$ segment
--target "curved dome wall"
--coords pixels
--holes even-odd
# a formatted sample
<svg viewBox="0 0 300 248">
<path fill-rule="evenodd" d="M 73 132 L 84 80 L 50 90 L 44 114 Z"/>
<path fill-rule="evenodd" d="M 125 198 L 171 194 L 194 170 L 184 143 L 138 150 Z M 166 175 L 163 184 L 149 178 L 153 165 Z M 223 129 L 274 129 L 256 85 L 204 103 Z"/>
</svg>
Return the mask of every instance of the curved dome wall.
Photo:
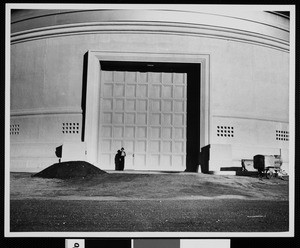
<svg viewBox="0 0 300 248">
<path fill-rule="evenodd" d="M 210 154 L 209 163 L 211 170 L 218 170 L 222 167 L 240 166 L 240 159 L 251 158 L 256 154 L 282 154 L 284 161 L 284 166 L 288 165 L 289 33 L 289 20 L 275 14 L 259 11 L 233 14 L 168 10 L 123 10 L 20 10 L 12 13 L 11 38 L 11 170 L 16 171 L 37 171 L 58 160 L 55 154 L 55 148 L 63 144 L 65 159 L 86 159 L 105 169 L 114 169 L 113 163 L 100 163 L 98 154 L 102 144 L 100 131 L 96 127 L 104 114 L 99 105 L 101 96 L 92 91 L 102 88 L 100 61 L 125 61 L 162 63 L 188 63 L 201 65 L 200 85 L 201 83 L 199 124 L 200 142 L 199 151 L 209 145 Z M 176 140 L 171 143 L 170 152 L 174 151 Z M 134 157 L 134 152 L 128 149 L 128 157 Z M 233 131 L 232 135 L 227 132 L 225 138 L 225 127 Z M 112 161 L 112 151 L 107 161 Z M 161 119 L 164 113 L 160 111 Z M 163 137 L 160 144 L 164 144 Z"/>
</svg>

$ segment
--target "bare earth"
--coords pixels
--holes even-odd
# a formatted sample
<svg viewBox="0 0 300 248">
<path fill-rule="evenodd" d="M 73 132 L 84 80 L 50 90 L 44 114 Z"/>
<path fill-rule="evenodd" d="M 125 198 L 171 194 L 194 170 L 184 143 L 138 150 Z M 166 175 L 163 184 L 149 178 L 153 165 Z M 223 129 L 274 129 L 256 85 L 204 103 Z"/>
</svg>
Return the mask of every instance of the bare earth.
<svg viewBox="0 0 300 248">
<path fill-rule="evenodd" d="M 128 173 L 112 173 L 90 177 L 64 180 L 56 179 L 31 178 L 29 173 L 11 173 L 11 192 L 10 196 L 11 218 L 11 232 L 43 231 L 64 232 L 74 231 L 95 232 L 141 232 L 145 231 L 158 232 L 283 232 L 288 231 L 289 204 L 288 199 L 288 180 L 281 180 L 277 178 L 259 180 L 257 177 L 209 175 L 198 173 L 174 173 L 142 174 Z"/>
</svg>

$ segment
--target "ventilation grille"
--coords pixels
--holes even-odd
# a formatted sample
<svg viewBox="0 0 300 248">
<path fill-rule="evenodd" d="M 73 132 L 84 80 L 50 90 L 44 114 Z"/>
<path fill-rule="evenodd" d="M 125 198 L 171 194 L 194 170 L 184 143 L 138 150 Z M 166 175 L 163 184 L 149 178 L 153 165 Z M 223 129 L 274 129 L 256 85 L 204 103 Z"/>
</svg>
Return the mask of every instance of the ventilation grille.
<svg viewBox="0 0 300 248">
<path fill-rule="evenodd" d="M 13 124 L 11 125 L 10 126 L 10 135 L 19 135 L 20 133 L 20 129 L 19 124 Z"/>
<path fill-rule="evenodd" d="M 276 130 L 276 140 L 285 141 L 289 141 L 289 133 L 288 131 Z"/>
<path fill-rule="evenodd" d="M 220 137 L 224 137 L 228 138 L 227 137 L 231 138 L 234 137 L 234 128 L 230 126 L 217 126 L 217 136 Z"/>
<path fill-rule="evenodd" d="M 75 123 L 68 122 L 64 123 L 62 125 L 62 133 L 65 134 L 79 134 L 79 123 Z"/>
</svg>

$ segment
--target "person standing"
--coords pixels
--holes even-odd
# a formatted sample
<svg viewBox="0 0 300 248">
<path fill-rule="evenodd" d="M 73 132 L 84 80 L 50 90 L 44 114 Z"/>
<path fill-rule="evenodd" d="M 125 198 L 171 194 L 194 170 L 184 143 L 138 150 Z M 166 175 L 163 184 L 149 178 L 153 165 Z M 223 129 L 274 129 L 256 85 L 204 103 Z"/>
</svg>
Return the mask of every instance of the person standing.
<svg viewBox="0 0 300 248">
<path fill-rule="evenodd" d="M 125 159 L 126 153 L 123 147 L 121 148 L 120 163 L 120 170 L 124 170 L 125 163 Z"/>
</svg>

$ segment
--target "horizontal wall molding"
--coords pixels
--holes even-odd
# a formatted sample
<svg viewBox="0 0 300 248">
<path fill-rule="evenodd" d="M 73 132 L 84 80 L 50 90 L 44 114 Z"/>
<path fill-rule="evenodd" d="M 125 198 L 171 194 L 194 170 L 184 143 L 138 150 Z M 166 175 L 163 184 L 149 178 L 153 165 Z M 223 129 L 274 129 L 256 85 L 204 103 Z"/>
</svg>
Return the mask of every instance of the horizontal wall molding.
<svg viewBox="0 0 300 248">
<path fill-rule="evenodd" d="M 275 119 L 259 117 L 251 116 L 238 116 L 226 115 L 228 116 L 222 115 L 212 115 L 212 117 L 222 118 L 226 118 L 230 119 L 230 118 L 234 119 L 251 120 L 261 121 L 270 122 L 274 122 L 287 123 L 288 125 L 289 121 L 285 120 L 286 119 L 274 118 Z"/>
<path fill-rule="evenodd" d="M 23 142 L 14 142 L 12 143 L 16 146 L 25 146 L 23 145 L 32 146 L 50 146 L 48 145 L 53 146 L 58 146 L 63 144 L 65 142 L 56 142 L 50 141 L 50 142 L 45 141 L 41 142 L 39 141 L 33 142 L 31 141 L 27 142 L 29 141 L 25 141 Z M 67 141 L 67 143 L 71 143 L 69 142 Z"/>
<path fill-rule="evenodd" d="M 285 51 L 289 51 L 289 41 L 283 37 L 279 38 L 271 35 L 247 30 L 209 25 L 196 24 L 189 24 L 158 22 L 104 22 L 100 23 L 93 23 L 75 24 L 63 25 L 31 29 L 24 31 L 12 33 L 11 38 L 11 44 L 33 40 L 40 39 L 63 36 L 93 34 L 116 33 L 120 33 L 135 34 L 139 33 L 148 34 L 159 34 L 172 35 L 191 36 L 212 38 L 219 39 L 231 40 L 265 46 Z"/>
<path fill-rule="evenodd" d="M 13 33 L 31 29 L 68 24 L 90 23 L 111 22 L 139 22 L 143 21 L 148 22 L 158 22 L 188 24 L 200 24 L 233 28 L 256 32 L 262 28 L 266 31 L 266 27 L 289 32 L 289 21 L 285 18 L 280 18 L 276 15 L 266 12 L 262 10 L 256 11 L 245 8 L 234 12 L 232 6 L 229 11 L 221 11 L 216 8 L 208 10 L 201 7 L 201 9 L 195 6 L 188 9 L 183 9 L 182 5 L 179 9 L 173 9 L 171 5 L 166 8 L 154 9 L 124 9 L 120 8 L 116 9 L 108 9 L 110 8 L 100 9 L 46 10 L 24 10 L 18 13 L 12 14 L 11 24 Z"/>
<path fill-rule="evenodd" d="M 41 160 L 41 157 L 38 153 L 38 155 L 34 157 L 35 156 L 26 156 L 14 157 L 14 154 L 12 154 L 10 160 L 13 161 L 19 160 L 24 161 L 33 159 L 34 160 Z M 52 156 L 44 156 L 43 155 L 42 160 L 47 159 L 57 159 L 57 163 L 59 158 L 54 155 Z"/>
<path fill-rule="evenodd" d="M 158 19 L 159 15 L 153 16 L 154 13 L 161 13 L 165 19 L 169 13 L 174 13 L 175 19 L 178 15 L 185 16 L 189 16 L 190 21 L 192 16 L 207 15 L 205 16 L 223 17 L 252 22 L 260 23 L 265 25 L 269 25 L 284 29 L 286 26 L 286 22 L 277 23 L 279 22 L 276 18 L 276 23 L 270 19 L 266 19 L 264 11 L 277 16 L 283 16 L 277 12 L 262 9 L 256 10 L 249 10 L 249 8 L 245 6 L 244 8 L 238 7 L 238 11 L 234 11 L 233 6 L 229 6 L 229 10 L 225 11 L 224 6 L 218 9 L 214 7 L 209 7 L 208 9 L 202 6 L 200 7 L 196 5 L 193 6 L 189 5 L 177 5 L 179 6 L 169 5 L 164 6 L 158 5 L 156 8 L 152 5 L 150 9 L 145 9 L 145 6 L 141 5 L 140 8 L 124 8 L 120 7 L 116 8 L 110 8 L 82 9 L 78 8 L 70 9 L 31 9 L 31 11 L 26 10 L 20 15 L 12 15 L 12 24 L 33 19 L 42 18 L 48 18 L 49 22 L 48 23 L 56 22 L 66 20 L 65 16 L 68 16 L 69 22 L 73 17 L 73 21 L 78 20 L 78 16 L 80 16 L 82 20 L 99 19 L 105 19 L 108 15 L 112 17 L 115 12 L 116 16 L 114 18 L 123 19 L 127 17 L 132 18 L 135 14 L 135 19 L 137 18 L 138 14 L 143 17 L 147 16 L 145 13 L 149 13 L 147 19 Z M 256 15 L 254 19 L 253 17 L 254 11 Z M 289 19 L 285 15 L 283 19 Z M 173 18 L 169 14 L 169 18 Z"/>
<path fill-rule="evenodd" d="M 13 117 L 20 117 L 33 116 L 52 115 L 71 114 L 81 114 L 84 112 L 79 108 L 46 108 L 44 109 L 35 109 L 11 110 L 10 112 L 10 116 Z"/>
</svg>

